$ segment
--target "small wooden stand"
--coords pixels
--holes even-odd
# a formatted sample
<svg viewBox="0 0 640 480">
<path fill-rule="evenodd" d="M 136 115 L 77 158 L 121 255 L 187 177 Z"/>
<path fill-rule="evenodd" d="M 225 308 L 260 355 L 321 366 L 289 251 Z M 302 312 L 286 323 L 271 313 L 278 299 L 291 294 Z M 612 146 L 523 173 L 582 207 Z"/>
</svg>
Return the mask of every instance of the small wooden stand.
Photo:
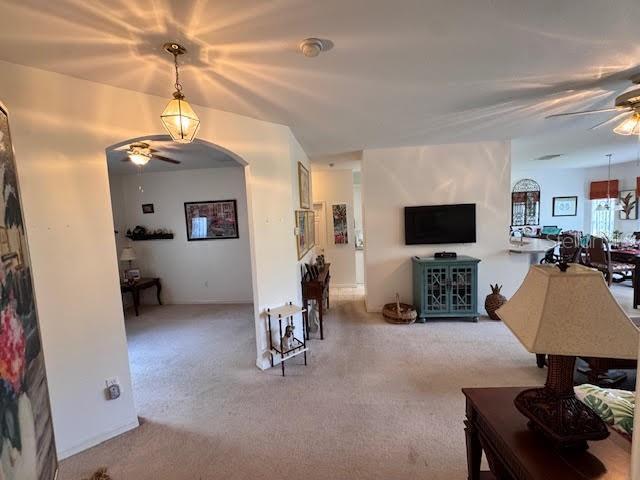
<svg viewBox="0 0 640 480">
<path fill-rule="evenodd" d="M 306 345 L 306 337 L 305 333 L 307 329 L 305 318 L 305 309 L 294 305 L 290 302 L 288 305 L 274 309 L 267 309 L 268 325 L 268 333 L 270 346 L 271 362 L 271 366 L 274 367 L 274 356 L 279 355 L 281 359 L 282 376 L 285 376 L 285 361 L 300 354 L 304 354 L 304 364 L 307 365 L 307 354 L 308 348 Z M 298 314 L 301 314 L 302 318 L 303 341 L 294 336 L 294 346 L 285 350 L 282 340 L 284 331 L 283 328 L 283 319 L 285 323 L 285 328 L 287 325 L 294 326 L 293 318 Z M 278 326 L 279 340 L 274 344 L 272 334 L 272 317 L 278 319 Z"/>
</svg>

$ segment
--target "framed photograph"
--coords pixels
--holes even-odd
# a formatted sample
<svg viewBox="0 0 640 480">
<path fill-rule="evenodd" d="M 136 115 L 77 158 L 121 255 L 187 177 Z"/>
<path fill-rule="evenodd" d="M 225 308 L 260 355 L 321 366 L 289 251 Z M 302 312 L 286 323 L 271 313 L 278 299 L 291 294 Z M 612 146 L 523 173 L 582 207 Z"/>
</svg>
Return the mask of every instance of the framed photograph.
<svg viewBox="0 0 640 480">
<path fill-rule="evenodd" d="M 552 216 L 556 217 L 573 216 L 577 216 L 577 196 L 569 196 L 567 197 L 553 197 Z"/>
<path fill-rule="evenodd" d="M 637 194 L 635 190 L 625 190 L 620 192 L 619 199 L 620 210 L 619 211 L 619 220 L 637 220 L 638 216 L 638 201 Z"/>
<path fill-rule="evenodd" d="M 3 293 L 0 299 L 0 415 L 1 422 L 0 435 L 2 458 L 0 464 L 0 479 L 24 479 L 55 480 L 58 468 L 44 357 L 29 255 L 26 244 L 24 219 L 19 192 L 19 186 L 7 112 L 0 102 L 0 178 L 3 194 L 0 203 L 0 239 L 2 258 L 0 265 L 0 287 Z"/>
<path fill-rule="evenodd" d="M 136 268 L 131 268 L 133 269 L 129 269 L 125 270 L 125 278 L 128 280 L 139 280 L 141 277 L 141 273 L 140 269 Z"/>
<path fill-rule="evenodd" d="M 332 207 L 333 229 L 334 244 L 339 245 L 344 244 L 348 244 L 348 234 L 347 211 L 347 204 L 334 204 Z"/>
<path fill-rule="evenodd" d="M 185 202 L 185 214 L 187 234 L 188 241 L 212 240 L 221 239 L 239 239 L 237 208 L 236 199 L 232 200 L 223 200 L 192 202 Z"/>
<path fill-rule="evenodd" d="M 309 172 L 302 163 L 298 162 L 298 180 L 299 188 L 300 204 L 300 208 L 305 209 L 310 209 L 311 205 L 310 196 L 310 179 Z"/>
<path fill-rule="evenodd" d="M 153 214 L 154 212 L 154 204 L 142 204 L 142 210 L 143 214 Z"/>
<path fill-rule="evenodd" d="M 298 260 L 302 259 L 311 249 L 315 244 L 315 215 L 313 211 L 305 210 L 298 210 L 296 213 L 296 242 L 297 246 Z"/>
</svg>

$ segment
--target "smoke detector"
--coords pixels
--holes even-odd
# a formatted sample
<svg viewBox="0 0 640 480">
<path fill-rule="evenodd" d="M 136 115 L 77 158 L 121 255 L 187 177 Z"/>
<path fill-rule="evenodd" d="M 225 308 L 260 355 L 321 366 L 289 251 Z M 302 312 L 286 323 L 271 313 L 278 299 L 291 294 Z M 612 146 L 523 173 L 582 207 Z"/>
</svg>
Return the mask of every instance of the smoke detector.
<svg viewBox="0 0 640 480">
<path fill-rule="evenodd" d="M 299 49 L 302 54 L 307 57 L 316 57 L 322 52 L 332 49 L 334 44 L 330 40 L 311 37 L 303 40 L 299 45 Z"/>
</svg>

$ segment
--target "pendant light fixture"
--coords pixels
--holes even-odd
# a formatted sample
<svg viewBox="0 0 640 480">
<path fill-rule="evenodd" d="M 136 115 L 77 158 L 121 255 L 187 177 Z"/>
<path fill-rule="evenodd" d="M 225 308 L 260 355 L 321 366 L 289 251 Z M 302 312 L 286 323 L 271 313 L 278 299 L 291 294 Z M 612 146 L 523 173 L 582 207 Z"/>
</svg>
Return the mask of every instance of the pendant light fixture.
<svg viewBox="0 0 640 480">
<path fill-rule="evenodd" d="M 640 113 L 634 112 L 633 114 L 621 123 L 613 129 L 614 133 L 621 135 L 640 135 Z"/>
<path fill-rule="evenodd" d="M 608 157 L 608 170 L 607 189 L 607 193 L 606 202 L 602 202 L 596 207 L 596 211 L 609 211 L 611 207 L 610 206 L 610 193 L 611 171 L 611 164 L 612 154 L 610 153 L 605 155 Z"/>
<path fill-rule="evenodd" d="M 167 105 L 161 115 L 161 119 L 164 126 L 171 136 L 174 141 L 182 143 L 189 143 L 193 141 L 200 125 L 200 120 L 186 100 L 182 92 L 182 86 L 179 80 L 179 75 L 178 56 L 186 53 L 186 49 L 182 46 L 174 42 L 170 42 L 163 45 L 164 50 L 173 55 L 174 59 L 175 73 L 175 87 L 176 91 L 173 94 L 173 98 Z"/>
</svg>

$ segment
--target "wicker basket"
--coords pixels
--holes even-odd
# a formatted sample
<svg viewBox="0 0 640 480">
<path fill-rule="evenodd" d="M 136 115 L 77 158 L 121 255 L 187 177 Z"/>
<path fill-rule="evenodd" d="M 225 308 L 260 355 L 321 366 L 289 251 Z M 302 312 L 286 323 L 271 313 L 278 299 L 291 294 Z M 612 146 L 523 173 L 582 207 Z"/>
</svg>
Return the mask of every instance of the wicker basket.
<svg viewBox="0 0 640 480">
<path fill-rule="evenodd" d="M 414 307 L 411 305 L 400 303 L 399 298 L 399 294 L 396 294 L 396 302 L 394 303 L 385 304 L 382 311 L 384 317 L 389 323 L 398 324 L 406 324 L 406 325 L 414 323 L 417 317 L 417 313 Z"/>
</svg>

